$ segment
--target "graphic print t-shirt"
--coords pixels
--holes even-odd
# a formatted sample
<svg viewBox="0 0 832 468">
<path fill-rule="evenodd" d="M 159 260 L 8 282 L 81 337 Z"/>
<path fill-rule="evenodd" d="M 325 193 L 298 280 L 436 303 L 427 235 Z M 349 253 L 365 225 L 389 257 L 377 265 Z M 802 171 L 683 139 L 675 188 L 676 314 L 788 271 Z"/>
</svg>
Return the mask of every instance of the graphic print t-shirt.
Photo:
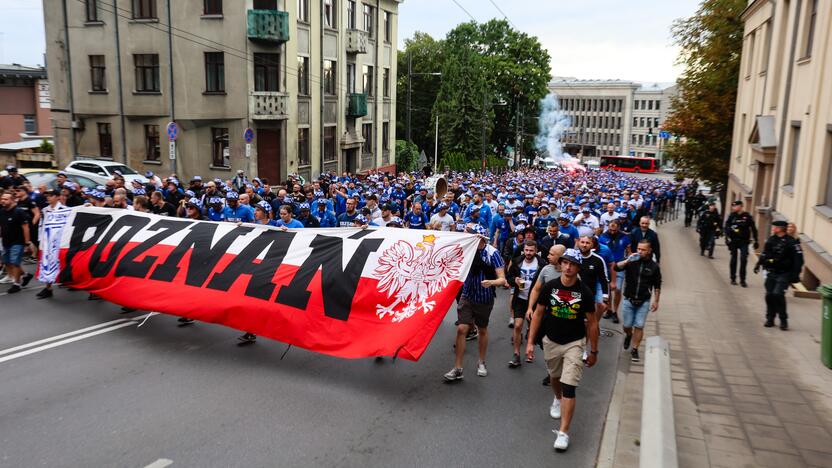
<svg viewBox="0 0 832 468">
<path fill-rule="evenodd" d="M 524 282 L 524 286 L 523 289 L 517 288 L 517 294 L 519 299 L 528 300 L 529 296 L 529 292 L 538 269 L 538 262 L 534 258 L 531 262 L 527 262 L 525 258 L 520 266 L 520 276 Z"/>
<path fill-rule="evenodd" d="M 563 285 L 560 277 L 543 285 L 537 304 L 544 306 L 544 314 L 541 330 L 551 341 L 560 344 L 566 344 L 584 338 L 586 333 L 584 322 L 585 315 L 594 312 L 594 293 L 579 280 L 569 287 Z"/>
</svg>

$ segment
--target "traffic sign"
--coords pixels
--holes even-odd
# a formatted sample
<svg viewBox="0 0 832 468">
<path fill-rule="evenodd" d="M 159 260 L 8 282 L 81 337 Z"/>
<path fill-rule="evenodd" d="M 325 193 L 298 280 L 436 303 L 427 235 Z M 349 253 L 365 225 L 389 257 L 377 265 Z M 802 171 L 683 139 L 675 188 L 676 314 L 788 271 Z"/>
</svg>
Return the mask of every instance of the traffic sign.
<svg viewBox="0 0 832 468">
<path fill-rule="evenodd" d="M 169 159 L 171 160 L 175 160 L 176 158 L 176 144 L 174 140 L 169 141 Z"/>
<path fill-rule="evenodd" d="M 663 130 L 659 132 L 659 137 L 663 139 L 671 138 L 670 137 L 670 132 Z"/>
<path fill-rule="evenodd" d="M 166 131 L 169 139 L 169 141 L 174 141 L 177 139 L 178 133 L 178 125 L 174 122 L 169 122 L 166 127 Z"/>
<path fill-rule="evenodd" d="M 254 131 L 250 128 L 245 128 L 243 136 L 246 143 L 250 143 L 253 141 L 254 137 Z"/>
<path fill-rule="evenodd" d="M 245 156 L 246 158 L 250 158 L 251 156 L 252 147 L 251 143 L 246 143 L 245 148 Z"/>
</svg>

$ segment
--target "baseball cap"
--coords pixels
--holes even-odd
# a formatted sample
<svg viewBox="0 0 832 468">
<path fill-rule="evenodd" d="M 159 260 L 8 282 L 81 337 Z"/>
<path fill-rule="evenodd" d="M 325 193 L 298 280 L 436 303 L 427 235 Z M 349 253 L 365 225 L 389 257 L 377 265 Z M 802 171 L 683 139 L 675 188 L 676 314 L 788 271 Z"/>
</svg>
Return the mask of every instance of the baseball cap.
<svg viewBox="0 0 832 468">
<path fill-rule="evenodd" d="M 390 219 L 390 220 L 387 224 L 387 226 L 394 225 L 401 227 L 403 223 L 402 222 L 401 218 L 395 216 Z"/>
<path fill-rule="evenodd" d="M 298 206 L 301 211 L 306 210 L 310 210 L 310 206 L 309 203 L 302 203 Z"/>
<path fill-rule="evenodd" d="M 142 195 L 146 195 L 146 190 L 143 188 L 135 188 L 133 191 L 133 195 L 136 196 Z"/>
<path fill-rule="evenodd" d="M 57 176 L 62 176 L 66 177 L 67 176 L 66 172 L 62 171 L 59 171 L 57 174 Z"/>
<path fill-rule="evenodd" d="M 732 206 L 742 206 L 743 204 L 744 203 L 740 200 L 737 200 L 732 202 Z"/>
<path fill-rule="evenodd" d="M 272 207 L 267 201 L 264 200 L 257 203 L 257 206 L 267 213 L 271 213 Z"/>
<path fill-rule="evenodd" d="M 787 227 L 788 225 L 789 224 L 785 221 L 779 220 L 772 222 L 772 226 L 781 227 Z"/>
<path fill-rule="evenodd" d="M 367 224 L 368 220 L 367 219 L 364 215 L 357 215 L 354 219 L 353 221 L 359 223 L 363 224 Z"/>
<path fill-rule="evenodd" d="M 202 177 L 198 175 L 197 175 L 192 178 L 192 181 L 202 181 Z"/>
<path fill-rule="evenodd" d="M 567 249 L 564 253 L 560 258 L 560 260 L 565 260 L 569 261 L 578 265 L 582 265 L 582 257 L 580 253 L 577 249 Z"/>
<path fill-rule="evenodd" d="M 481 225 L 480 224 L 476 224 L 471 227 L 471 229 L 472 233 L 477 234 L 484 236 L 487 236 L 487 232 L 485 228 Z"/>
<path fill-rule="evenodd" d="M 222 204 L 222 199 L 219 197 L 211 197 L 209 200 L 209 204 Z"/>
<path fill-rule="evenodd" d="M 198 199 L 194 197 L 192 197 L 186 202 L 186 206 L 192 206 L 198 208 L 200 207 L 200 203 Z"/>
<path fill-rule="evenodd" d="M 239 196 L 236 192 L 232 191 L 230 191 L 226 194 L 226 198 L 229 200 L 238 200 Z"/>
</svg>

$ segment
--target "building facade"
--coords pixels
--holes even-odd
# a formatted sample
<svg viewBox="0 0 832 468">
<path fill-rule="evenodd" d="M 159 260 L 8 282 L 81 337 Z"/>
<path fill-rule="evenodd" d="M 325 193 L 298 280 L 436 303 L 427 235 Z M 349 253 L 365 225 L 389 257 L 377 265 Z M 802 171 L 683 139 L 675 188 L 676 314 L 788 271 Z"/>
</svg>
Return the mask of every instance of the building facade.
<svg viewBox="0 0 832 468">
<path fill-rule="evenodd" d="M 44 0 L 48 59 L 51 69 L 56 151 L 60 166 L 78 157 L 105 158 L 123 162 L 136 169 L 162 173 L 175 172 L 182 178 L 198 175 L 228 179 L 239 169 L 268 180 L 274 186 L 295 172 L 309 180 L 324 171 L 353 172 L 389 168 L 395 164 L 396 47 L 398 0 L 140 0 L 113 2 L 60 0 L 62 9 Z M 171 147 L 166 129 L 169 121 L 178 124 L 175 148 Z M 245 135 L 248 128 L 252 142 L 247 144 Z"/>
<path fill-rule="evenodd" d="M 670 108 L 670 100 L 676 91 L 676 85 L 645 84 L 620 80 L 579 80 L 571 78 L 555 78 L 549 85 L 549 90 L 558 96 L 561 109 L 569 116 L 571 124 L 564 138 L 564 151 L 576 156 L 586 158 L 624 155 L 661 158 L 661 146 L 666 142 L 659 139 L 659 130 Z"/>
<path fill-rule="evenodd" d="M 0 64 L 0 144 L 19 142 L 29 139 L 51 138 L 50 105 L 50 92 L 46 69 L 41 67 L 29 67 L 16 64 L 6 65 Z"/>
<path fill-rule="evenodd" d="M 814 288 L 819 282 L 832 283 L 832 89 L 829 85 L 832 80 L 832 2 L 813 0 L 753 0 L 743 13 L 744 36 L 727 195 L 731 199 L 744 200 L 763 234 L 767 234 L 772 220 L 795 222 L 801 235 L 805 261 L 803 280 L 807 287 Z"/>
</svg>

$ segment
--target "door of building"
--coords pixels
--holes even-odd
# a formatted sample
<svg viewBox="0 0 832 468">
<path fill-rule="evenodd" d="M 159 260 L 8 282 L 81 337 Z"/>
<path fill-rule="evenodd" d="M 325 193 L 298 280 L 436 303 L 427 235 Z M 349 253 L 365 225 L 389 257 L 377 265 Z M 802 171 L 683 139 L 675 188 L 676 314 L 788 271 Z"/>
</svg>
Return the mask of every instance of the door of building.
<svg viewBox="0 0 832 468">
<path fill-rule="evenodd" d="M 258 176 L 261 178 L 267 178 L 270 185 L 277 185 L 281 183 L 280 162 L 281 162 L 280 139 L 280 132 L 276 129 L 257 129 Z"/>
</svg>

